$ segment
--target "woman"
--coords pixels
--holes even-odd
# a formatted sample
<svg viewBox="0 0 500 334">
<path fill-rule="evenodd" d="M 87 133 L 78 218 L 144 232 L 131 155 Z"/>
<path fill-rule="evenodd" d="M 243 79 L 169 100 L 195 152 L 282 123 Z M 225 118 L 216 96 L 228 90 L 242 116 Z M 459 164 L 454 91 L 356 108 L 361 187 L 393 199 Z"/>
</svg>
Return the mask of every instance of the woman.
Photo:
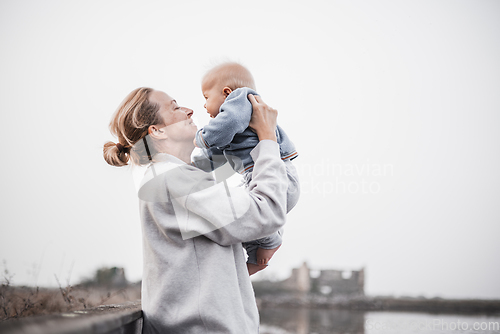
<svg viewBox="0 0 500 334">
<path fill-rule="evenodd" d="M 259 136 L 259 144 L 251 153 L 255 164 L 252 181 L 248 188 L 227 188 L 213 179 L 211 174 L 202 172 L 190 164 L 194 137 L 197 130 L 191 119 L 193 110 L 178 106 L 177 102 L 165 93 L 147 88 L 139 88 L 130 93 L 117 110 L 110 124 L 110 131 L 118 137 L 118 143 L 107 142 L 104 146 L 104 159 L 113 166 L 125 166 L 131 158 L 133 163 L 143 165 L 152 162 L 146 173 L 139 192 L 142 229 L 144 262 L 142 288 L 142 306 L 144 317 L 143 333 L 258 333 L 259 320 L 257 307 L 241 243 L 266 236 L 280 229 L 285 224 L 287 179 L 275 135 L 277 111 L 269 107 L 258 96 L 248 95 L 254 109 L 250 125 Z"/>
</svg>

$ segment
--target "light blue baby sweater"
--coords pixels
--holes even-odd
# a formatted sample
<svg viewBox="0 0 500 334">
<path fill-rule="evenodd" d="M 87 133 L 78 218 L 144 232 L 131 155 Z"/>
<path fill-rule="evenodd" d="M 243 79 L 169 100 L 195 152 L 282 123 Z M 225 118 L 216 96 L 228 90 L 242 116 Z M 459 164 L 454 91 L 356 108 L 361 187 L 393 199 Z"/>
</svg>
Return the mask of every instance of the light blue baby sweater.
<svg viewBox="0 0 500 334">
<path fill-rule="evenodd" d="M 258 135 L 249 128 L 249 124 L 252 114 L 252 105 L 248 98 L 248 94 L 258 95 L 254 90 L 246 87 L 234 90 L 220 107 L 219 114 L 204 127 L 197 132 L 196 139 L 196 145 L 204 150 L 204 158 L 208 158 L 209 164 L 206 159 L 193 157 L 193 164 L 197 167 L 205 171 L 212 171 L 228 161 L 234 170 L 242 174 L 251 171 L 254 165 L 250 152 L 259 142 Z M 276 133 L 282 160 L 291 160 L 299 156 L 294 145 L 281 127 L 277 126 Z"/>
</svg>

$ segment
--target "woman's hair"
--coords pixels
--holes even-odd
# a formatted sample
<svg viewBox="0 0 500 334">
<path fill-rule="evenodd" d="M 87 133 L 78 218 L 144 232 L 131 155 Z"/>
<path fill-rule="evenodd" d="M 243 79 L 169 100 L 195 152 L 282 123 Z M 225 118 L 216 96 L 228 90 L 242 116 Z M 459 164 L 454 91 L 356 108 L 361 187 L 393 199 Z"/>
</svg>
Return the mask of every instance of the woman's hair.
<svg viewBox="0 0 500 334">
<path fill-rule="evenodd" d="M 159 113 L 160 107 L 148 99 L 154 90 L 152 88 L 142 87 L 134 90 L 124 99 L 112 117 L 109 127 L 112 134 L 118 138 L 118 143 L 108 142 L 104 144 L 103 153 L 104 158 L 107 163 L 113 166 L 123 166 L 127 165 L 130 159 L 137 165 L 143 165 L 149 163 L 150 158 L 156 151 L 149 138 L 148 145 L 144 145 L 143 142 L 147 135 L 149 126 L 154 125 L 163 125 L 164 122 Z"/>
</svg>

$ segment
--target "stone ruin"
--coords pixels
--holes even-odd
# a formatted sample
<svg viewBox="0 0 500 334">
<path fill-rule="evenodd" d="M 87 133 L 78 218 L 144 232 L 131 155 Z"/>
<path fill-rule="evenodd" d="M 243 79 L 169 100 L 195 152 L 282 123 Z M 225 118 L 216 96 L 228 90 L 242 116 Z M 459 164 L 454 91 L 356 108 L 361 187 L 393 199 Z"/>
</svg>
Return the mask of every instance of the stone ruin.
<svg viewBox="0 0 500 334">
<path fill-rule="evenodd" d="M 327 296 L 364 296 L 364 269 L 348 271 L 344 270 L 335 270 L 331 269 L 323 270 L 311 270 L 305 261 L 301 267 L 293 269 L 289 278 L 279 282 L 255 282 L 254 287 L 268 290 L 272 290 L 286 292 L 295 292 L 319 294 Z"/>
</svg>

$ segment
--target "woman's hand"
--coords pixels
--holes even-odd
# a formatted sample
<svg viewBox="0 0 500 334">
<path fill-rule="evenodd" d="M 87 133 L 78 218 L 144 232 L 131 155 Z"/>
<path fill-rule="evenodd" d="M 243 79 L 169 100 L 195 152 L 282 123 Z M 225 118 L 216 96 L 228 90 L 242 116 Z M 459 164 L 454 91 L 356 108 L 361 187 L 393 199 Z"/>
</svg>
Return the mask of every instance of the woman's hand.
<svg viewBox="0 0 500 334">
<path fill-rule="evenodd" d="M 253 110 L 251 120 L 249 124 L 250 128 L 257 133 L 259 140 L 263 140 L 267 139 L 277 141 L 276 135 L 277 117 L 278 111 L 272 108 L 265 104 L 260 96 L 249 94 L 248 97 L 252 104 Z"/>
</svg>

